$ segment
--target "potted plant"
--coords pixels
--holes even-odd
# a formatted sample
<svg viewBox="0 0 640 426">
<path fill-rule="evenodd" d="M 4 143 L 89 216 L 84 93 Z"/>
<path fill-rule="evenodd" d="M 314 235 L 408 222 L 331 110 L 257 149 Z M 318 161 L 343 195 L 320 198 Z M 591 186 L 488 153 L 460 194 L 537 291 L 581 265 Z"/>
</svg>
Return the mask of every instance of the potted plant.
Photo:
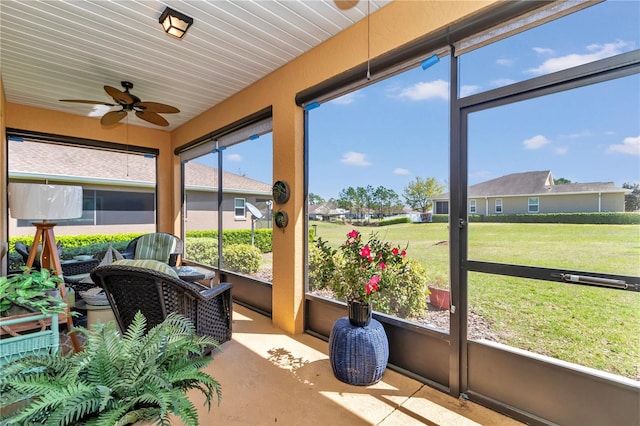
<svg viewBox="0 0 640 426">
<path fill-rule="evenodd" d="M 197 336 L 191 321 L 176 313 L 169 314 L 164 322 L 146 332 L 146 319 L 139 311 L 127 331 L 121 335 L 114 321 L 99 325 L 93 330 L 80 329 L 87 336 L 84 351 L 67 356 L 57 354 L 24 357 L 5 366 L 0 373 L 0 402 L 3 407 L 17 407 L 4 415 L 4 424 L 50 424 L 69 425 L 86 424 L 127 425 L 142 422 L 169 424 L 170 416 L 176 416 L 187 425 L 198 425 L 197 410 L 187 396 L 188 391 L 197 389 L 204 394 L 206 405 L 210 407 L 212 399 L 217 396 L 218 405 L 221 400 L 220 384 L 200 369 L 212 362 L 212 357 L 203 355 L 205 349 L 212 346 L 219 349 L 218 343 L 213 338 Z"/>
<path fill-rule="evenodd" d="M 322 266 L 316 275 L 339 298 L 347 301 L 348 317 L 344 317 L 335 322 L 329 337 L 329 357 L 334 375 L 343 382 L 355 385 L 370 385 L 379 381 L 385 371 L 389 355 L 388 341 L 383 325 L 372 318 L 372 304 L 386 287 L 397 285 L 409 268 L 405 258 L 406 250 L 382 241 L 373 233 L 365 243 L 357 230 L 352 230 L 338 250 L 331 248 L 319 237 L 317 244 L 321 252 Z"/>
<path fill-rule="evenodd" d="M 347 238 L 338 250 L 331 248 L 322 238 L 318 238 L 317 245 L 322 253 L 322 267 L 318 274 L 322 286 L 330 288 L 335 294 L 337 298 L 348 301 L 350 315 L 356 314 L 358 310 L 362 310 L 365 316 L 360 319 L 356 318 L 351 318 L 353 325 L 367 325 L 371 317 L 372 304 L 386 287 L 392 285 L 408 271 L 406 259 L 406 249 L 401 248 L 380 240 L 374 232 L 365 243 L 359 231 L 353 230 L 347 234 Z"/>
<path fill-rule="evenodd" d="M 432 278 L 428 286 L 429 292 L 429 300 L 431 305 L 441 310 L 450 310 L 450 293 L 447 275 L 441 274 L 435 274 Z"/>
<path fill-rule="evenodd" d="M 59 344 L 59 314 L 67 313 L 67 305 L 60 297 L 57 286 L 62 280 L 45 269 L 39 271 L 24 268 L 23 273 L 0 277 L 0 366 L 26 355 L 47 352 L 54 352 L 58 350 Z"/>
<path fill-rule="evenodd" d="M 278 204 L 284 204 L 289 200 L 290 196 L 290 188 L 287 182 L 279 180 L 274 183 L 272 189 L 272 194 L 274 201 Z"/>
<path fill-rule="evenodd" d="M 61 277 L 51 274 L 49 270 L 45 269 L 37 270 L 26 267 L 23 267 L 23 273 L 0 277 L 0 317 L 4 317 L 21 314 L 28 314 L 34 312 L 38 312 L 42 314 L 59 313 L 63 313 L 66 309 L 66 305 L 60 297 L 58 290 L 58 284 L 63 282 Z"/>
</svg>

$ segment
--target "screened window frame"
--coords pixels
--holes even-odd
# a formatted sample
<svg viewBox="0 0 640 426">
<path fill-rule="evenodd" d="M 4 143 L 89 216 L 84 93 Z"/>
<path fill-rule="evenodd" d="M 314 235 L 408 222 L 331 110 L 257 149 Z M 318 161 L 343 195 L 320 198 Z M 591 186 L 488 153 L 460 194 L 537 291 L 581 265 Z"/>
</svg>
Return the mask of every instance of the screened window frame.
<svg viewBox="0 0 640 426">
<path fill-rule="evenodd" d="M 73 147 L 94 150 L 99 150 L 110 151 L 130 155 L 140 155 L 154 159 L 154 171 L 155 181 L 150 185 L 143 185 L 146 187 L 153 188 L 154 202 L 154 225 L 157 230 L 159 220 L 158 201 L 158 158 L 160 150 L 156 148 L 110 142 L 105 141 L 40 132 L 23 130 L 14 128 L 5 128 L 5 135 L 7 174 L 7 184 L 11 181 L 18 179 L 22 181 L 26 178 L 22 176 L 11 178 L 8 165 L 9 157 L 9 143 L 20 143 L 26 140 L 34 142 Z M 94 216 L 92 225 L 86 224 L 86 226 L 101 226 Z M 86 184 L 85 179 L 79 179 L 78 184 L 82 185 Z M 67 226 L 61 222 L 60 226 Z M 56 181 L 59 179 L 54 179 L 51 181 Z"/>
</svg>

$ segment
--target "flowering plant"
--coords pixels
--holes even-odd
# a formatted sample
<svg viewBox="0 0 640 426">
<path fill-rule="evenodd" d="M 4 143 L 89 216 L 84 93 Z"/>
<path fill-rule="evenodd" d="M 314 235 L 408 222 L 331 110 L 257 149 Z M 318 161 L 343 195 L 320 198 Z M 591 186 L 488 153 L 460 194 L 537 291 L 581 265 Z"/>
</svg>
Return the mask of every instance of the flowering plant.
<svg viewBox="0 0 640 426">
<path fill-rule="evenodd" d="M 366 303 L 371 303 L 384 288 L 404 273 L 406 266 L 406 250 L 382 241 L 377 238 L 377 234 L 372 234 L 367 242 L 363 242 L 361 234 L 357 230 L 353 230 L 347 234 L 347 240 L 340 246 L 339 251 L 331 248 L 319 237 L 317 245 L 322 253 L 322 271 L 320 275 L 320 280 L 334 291 L 338 298 Z"/>
</svg>

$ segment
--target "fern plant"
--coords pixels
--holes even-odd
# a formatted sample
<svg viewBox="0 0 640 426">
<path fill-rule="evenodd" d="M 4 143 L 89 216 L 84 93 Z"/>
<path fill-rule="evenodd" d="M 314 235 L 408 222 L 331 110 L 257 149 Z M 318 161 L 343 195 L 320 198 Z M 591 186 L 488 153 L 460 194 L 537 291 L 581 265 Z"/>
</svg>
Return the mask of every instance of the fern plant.
<svg viewBox="0 0 640 426">
<path fill-rule="evenodd" d="M 218 343 L 213 338 L 196 336 L 192 322 L 177 313 L 169 314 L 165 321 L 145 333 L 146 319 L 139 311 L 130 326 L 121 337 L 113 320 L 92 330 L 79 329 L 85 334 L 87 341 L 84 351 L 68 356 L 57 354 L 25 357 L 6 365 L 0 373 L 0 407 L 15 407 L 0 421 L 0 425 L 128 425 L 142 420 L 168 426 L 170 414 L 178 416 L 185 425 L 198 425 L 197 410 L 187 396 L 187 390 L 198 389 L 206 396 L 205 403 L 210 410 L 212 400 L 216 395 L 218 406 L 221 401 L 221 388 L 216 380 L 201 370 L 212 361 L 213 357 L 201 355 L 210 346 L 219 349 Z"/>
</svg>

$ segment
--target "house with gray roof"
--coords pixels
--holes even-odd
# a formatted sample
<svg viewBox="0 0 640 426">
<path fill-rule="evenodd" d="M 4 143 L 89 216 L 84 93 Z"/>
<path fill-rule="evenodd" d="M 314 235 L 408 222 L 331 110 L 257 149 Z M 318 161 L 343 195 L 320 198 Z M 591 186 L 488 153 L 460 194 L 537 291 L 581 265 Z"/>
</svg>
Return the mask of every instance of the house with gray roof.
<svg viewBox="0 0 640 426">
<path fill-rule="evenodd" d="M 33 140 L 9 141 L 9 182 L 23 182 L 83 186 L 83 214 L 81 218 L 57 222 L 55 234 L 64 235 L 105 233 L 154 232 L 156 215 L 156 162 L 154 156 L 117 152 L 59 144 L 44 143 Z M 251 229 L 253 218 L 245 203 L 251 203 L 263 213 L 262 219 L 256 227 L 270 226 L 272 193 L 270 184 L 262 182 L 229 172 L 222 172 L 222 212 L 224 229 Z M 218 229 L 218 192 L 220 187 L 217 169 L 195 161 L 185 163 L 185 230 L 207 230 Z M 17 220 L 10 217 L 9 230 L 11 236 L 32 235 L 33 227 L 30 220 Z"/>
<path fill-rule="evenodd" d="M 616 187 L 613 182 L 602 182 L 555 184 L 550 170 L 515 173 L 470 186 L 468 190 L 468 213 L 481 215 L 494 214 L 514 214 L 600 212 L 625 212 L 625 196 L 630 190 L 620 187 Z M 449 214 L 449 192 L 433 197 L 435 214 Z"/>
</svg>

